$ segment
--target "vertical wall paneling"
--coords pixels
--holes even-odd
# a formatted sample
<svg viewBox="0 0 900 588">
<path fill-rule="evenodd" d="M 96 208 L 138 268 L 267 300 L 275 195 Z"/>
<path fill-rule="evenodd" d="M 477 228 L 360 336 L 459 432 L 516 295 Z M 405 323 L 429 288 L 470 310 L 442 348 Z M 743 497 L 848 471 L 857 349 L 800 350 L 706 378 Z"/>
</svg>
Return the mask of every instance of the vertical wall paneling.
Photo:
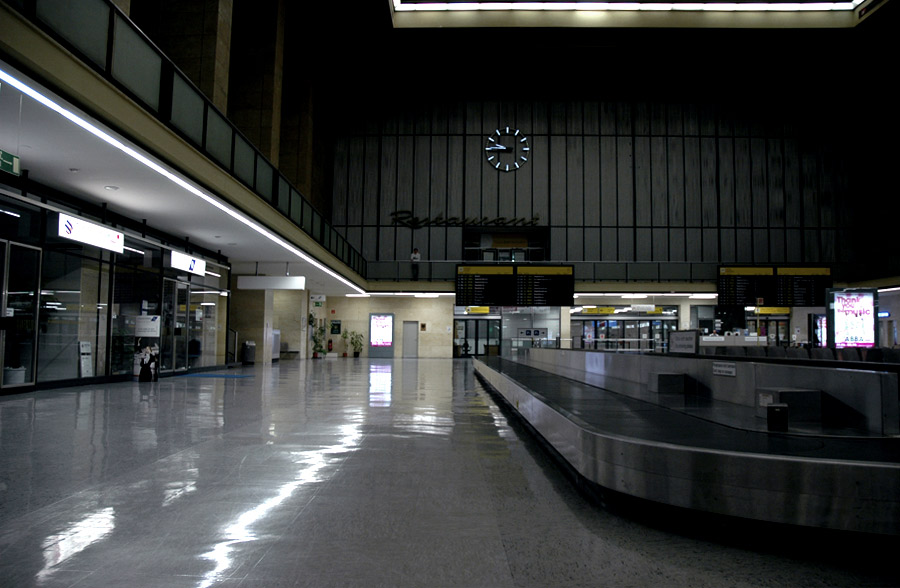
<svg viewBox="0 0 900 588">
<path fill-rule="evenodd" d="M 667 170 L 668 178 L 667 182 L 668 196 L 668 225 L 677 227 L 685 225 L 684 167 L 684 140 L 680 137 L 669 137 L 667 141 Z"/>
<path fill-rule="evenodd" d="M 359 226 L 362 221 L 362 215 L 365 165 L 365 139 L 361 137 L 353 137 L 350 141 L 348 169 L 346 208 L 346 223 L 351 226 Z"/>
<path fill-rule="evenodd" d="M 600 150 L 601 140 L 599 136 L 585 136 L 584 141 L 584 217 L 583 222 L 584 226 L 600 226 L 601 222 L 600 204 L 601 200 L 601 164 L 605 161 L 601 155 Z M 586 246 L 585 251 L 586 259 L 593 260 L 600 259 L 590 257 L 589 251 Z"/>
<path fill-rule="evenodd" d="M 752 249 L 753 261 L 760 264 L 772 261 L 769 250 L 770 243 L 769 236 L 769 231 L 766 229 L 757 228 L 753 230 L 753 238 Z"/>
<path fill-rule="evenodd" d="M 583 106 L 583 135 L 600 135 L 600 103 L 595 101 L 586 101 Z"/>
<path fill-rule="evenodd" d="M 585 256 L 584 249 L 584 230 L 579 227 L 577 228 L 568 228 L 566 237 L 567 243 L 566 255 L 565 260 L 573 262 L 577 262 L 584 261 Z"/>
<path fill-rule="evenodd" d="M 653 257 L 652 242 L 652 231 L 648 228 L 637 228 L 635 231 L 635 261 L 642 262 L 642 261 L 647 262 L 652 261 Z"/>
<path fill-rule="evenodd" d="M 718 216 L 718 178 L 717 149 L 716 138 L 700 138 L 700 159 L 701 221 L 702 227 L 715 227 L 719 225 Z"/>
<path fill-rule="evenodd" d="M 750 140 L 745 137 L 738 137 L 733 140 L 734 146 L 734 153 L 733 157 L 734 165 L 734 225 L 740 228 L 749 228 L 753 226 L 753 192 L 750 175 L 751 167 Z"/>
<path fill-rule="evenodd" d="M 753 234 L 752 229 L 746 228 L 738 228 L 736 231 L 736 261 L 739 263 L 750 263 L 754 262 L 753 247 Z"/>
<path fill-rule="evenodd" d="M 600 135 L 613 136 L 617 134 L 618 106 L 617 102 L 607 101 L 600 102 Z"/>
<path fill-rule="evenodd" d="M 651 186 L 650 138 L 643 136 L 635 136 L 634 141 L 634 178 L 635 226 L 645 227 L 652 225 Z"/>
<path fill-rule="evenodd" d="M 533 213 L 541 226 L 550 226 L 550 213 L 549 209 L 550 187 L 549 176 L 550 158 L 549 154 L 550 144 L 547 135 L 535 135 L 532 142 L 532 152 L 531 169 L 526 171 L 531 174 L 533 181 L 532 201 Z"/>
<path fill-rule="evenodd" d="M 448 149 L 449 143 L 449 137 L 445 136 L 431 136 L 430 188 L 428 218 L 435 219 L 440 217 L 447 218 L 448 194 L 448 171 L 451 159 Z M 423 258 L 434 259 L 446 259 L 445 236 L 446 230 L 432 227 L 428 244 L 428 250 L 424 253 Z"/>
<path fill-rule="evenodd" d="M 565 225 L 574 226 L 582 226 L 584 222 L 585 207 L 584 202 L 584 171 L 585 161 L 584 138 L 580 135 L 569 136 L 566 142 L 566 185 L 565 189 L 567 216 Z"/>
<path fill-rule="evenodd" d="M 797 150 L 797 142 L 792 139 L 786 139 L 784 146 L 784 186 L 785 226 L 798 228 L 802 226 L 803 221 L 802 212 L 802 205 L 800 163 Z"/>
<path fill-rule="evenodd" d="M 769 215 L 768 211 L 769 203 L 767 172 L 768 159 L 766 153 L 766 143 L 765 139 L 753 137 L 751 141 L 751 182 L 753 205 L 753 227 L 767 227 Z"/>
<path fill-rule="evenodd" d="M 550 232 L 550 259 L 554 261 L 565 261 L 567 252 L 566 247 L 566 233 L 567 229 L 564 227 L 551 227 Z"/>
<path fill-rule="evenodd" d="M 630 227 L 617 229 L 618 245 L 617 257 L 613 257 L 612 260 L 627 261 L 635 261 L 635 229 Z M 614 229 L 608 229 L 611 231 Z"/>
<path fill-rule="evenodd" d="M 334 150 L 333 181 L 332 189 L 333 201 L 332 213 L 335 225 L 342 226 L 346 225 L 347 221 L 347 194 L 348 162 L 349 139 L 340 139 L 335 142 Z"/>
<path fill-rule="evenodd" d="M 567 177 L 566 166 L 566 136 L 550 136 L 550 165 L 549 169 L 550 199 L 550 226 L 565 226 L 567 221 L 566 206 L 566 181 Z M 554 259 L 562 259 L 558 257 Z"/>
<path fill-rule="evenodd" d="M 626 276 L 626 263 L 638 262 L 627 274 L 641 279 L 657 271 L 645 263 L 830 263 L 851 258 L 835 244 L 853 237 L 845 228 L 843 204 L 852 189 L 843 146 L 816 136 L 805 136 L 804 122 L 775 120 L 780 114 L 758 113 L 730 105 L 595 100 L 583 101 L 460 101 L 408 103 L 368 113 L 348 132 L 367 131 L 334 138 L 331 224 L 370 261 L 407 261 L 412 246 L 418 246 L 426 259 L 459 260 L 463 255 L 462 227 L 437 226 L 415 229 L 393 225 L 391 213 L 407 209 L 420 219 L 533 219 L 548 230 L 551 259 L 579 262 L 578 276 Z M 532 150 L 529 162 L 517 172 L 503 173 L 486 164 L 484 141 L 498 126 L 508 125 L 527 134 Z M 682 273 L 661 268 L 665 277 Z"/>
<path fill-rule="evenodd" d="M 601 230 L 601 245 L 600 243 L 602 261 L 610 262 L 617 261 L 619 258 L 616 245 L 617 241 L 617 229 L 604 227 Z"/>
<path fill-rule="evenodd" d="M 584 231 L 584 256 L 586 261 L 599 261 L 602 259 L 601 254 L 601 233 L 599 227 L 586 227 Z"/>
<path fill-rule="evenodd" d="M 414 164 L 413 177 L 412 210 L 417 217 L 428 217 L 430 210 L 430 188 L 432 164 L 431 149 L 431 136 L 417 135 L 413 138 L 414 144 Z"/>
<path fill-rule="evenodd" d="M 718 175 L 719 214 L 718 225 L 729 227 L 735 225 L 735 192 L 734 169 L 734 141 L 730 138 L 720 137 L 718 141 Z"/>
<path fill-rule="evenodd" d="M 768 199 L 768 227 L 784 227 L 786 215 L 785 206 L 785 165 L 782 139 L 767 139 L 766 144 L 768 159 L 766 170 Z"/>
<path fill-rule="evenodd" d="M 389 217 L 383 220 L 379 217 L 380 207 L 375 205 L 378 200 L 379 189 L 380 155 L 380 139 L 376 136 L 366 136 L 365 141 L 365 158 L 362 200 L 359 204 L 359 224 L 363 225 L 382 224 L 391 222 Z"/>
<path fill-rule="evenodd" d="M 601 226 L 613 227 L 617 225 L 617 171 L 616 167 L 618 163 L 616 155 L 617 147 L 615 137 L 600 136 L 599 153 L 600 177 L 600 222 Z"/>
<path fill-rule="evenodd" d="M 414 211 L 414 202 L 415 156 L 415 137 L 408 135 L 400 135 L 398 138 L 397 163 L 396 210 Z"/>
<path fill-rule="evenodd" d="M 684 179 L 685 201 L 685 226 L 690 227 L 702 227 L 702 206 L 701 202 L 702 182 L 700 151 L 700 142 L 696 136 L 684 138 Z M 699 257 L 693 258 L 689 254 L 688 259 L 699 259 Z"/>
<path fill-rule="evenodd" d="M 479 217 L 481 212 L 481 201 L 482 173 L 488 173 L 494 174 L 497 172 L 488 166 L 484 154 L 484 140 L 480 132 L 476 134 L 465 136 L 465 188 L 464 217 L 469 218 Z"/>
<path fill-rule="evenodd" d="M 397 210 L 396 201 L 397 183 L 398 179 L 397 170 L 398 137 L 389 135 L 382 138 L 381 155 L 380 214 L 382 221 L 382 232 L 374 243 L 368 243 L 369 247 L 375 248 L 378 260 L 391 260 L 395 259 L 394 233 L 392 228 L 391 213 Z"/>
<path fill-rule="evenodd" d="M 668 206 L 667 165 L 666 138 L 653 136 L 650 140 L 651 160 L 651 208 L 652 226 L 657 227 L 663 227 L 668 225 Z"/>
</svg>

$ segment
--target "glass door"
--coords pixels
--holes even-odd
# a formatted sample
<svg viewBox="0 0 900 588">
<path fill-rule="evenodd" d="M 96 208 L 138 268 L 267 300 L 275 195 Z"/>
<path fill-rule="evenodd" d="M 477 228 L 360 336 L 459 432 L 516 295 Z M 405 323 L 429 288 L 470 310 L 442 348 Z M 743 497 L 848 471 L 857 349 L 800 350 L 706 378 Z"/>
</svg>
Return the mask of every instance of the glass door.
<svg viewBox="0 0 900 588">
<path fill-rule="evenodd" d="M 0 274 L 3 280 L 2 316 L 4 329 L 0 333 L 0 343 L 2 343 L 3 362 L 2 387 L 35 384 L 35 350 L 40 278 L 41 249 L 10 242 L 0 242 Z"/>
<path fill-rule="evenodd" d="M 188 365 L 188 339 L 189 284 L 166 278 L 163 285 L 162 322 L 160 345 L 160 369 L 164 372 L 186 370 Z"/>
</svg>

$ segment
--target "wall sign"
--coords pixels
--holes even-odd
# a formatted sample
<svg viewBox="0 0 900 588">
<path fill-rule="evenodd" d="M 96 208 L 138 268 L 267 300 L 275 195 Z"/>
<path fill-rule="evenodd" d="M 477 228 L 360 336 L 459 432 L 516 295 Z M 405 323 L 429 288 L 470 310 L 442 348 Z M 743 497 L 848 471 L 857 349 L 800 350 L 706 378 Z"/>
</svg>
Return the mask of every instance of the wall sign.
<svg viewBox="0 0 900 588">
<path fill-rule="evenodd" d="M 833 299 L 829 306 L 829 311 L 832 316 L 834 348 L 859 347 L 875 347 L 877 343 L 876 338 L 877 334 L 876 323 L 877 306 L 876 291 L 872 290 L 836 290 L 831 292 Z"/>
<path fill-rule="evenodd" d="M 177 269 L 201 276 L 205 275 L 206 262 L 204 260 L 192 257 L 174 250 L 171 253 L 170 263 L 171 267 Z"/>
<path fill-rule="evenodd" d="M 102 225 L 96 224 L 70 215 L 59 213 L 58 236 L 101 248 L 118 253 L 123 253 L 124 243 L 124 234 Z"/>
<path fill-rule="evenodd" d="M 534 216 L 530 219 L 523 218 L 489 217 L 444 217 L 441 213 L 433 218 L 425 217 L 416 217 L 411 210 L 398 210 L 391 213 L 392 220 L 394 225 L 415 229 L 430 227 L 525 227 L 538 226 L 539 217 Z"/>
</svg>

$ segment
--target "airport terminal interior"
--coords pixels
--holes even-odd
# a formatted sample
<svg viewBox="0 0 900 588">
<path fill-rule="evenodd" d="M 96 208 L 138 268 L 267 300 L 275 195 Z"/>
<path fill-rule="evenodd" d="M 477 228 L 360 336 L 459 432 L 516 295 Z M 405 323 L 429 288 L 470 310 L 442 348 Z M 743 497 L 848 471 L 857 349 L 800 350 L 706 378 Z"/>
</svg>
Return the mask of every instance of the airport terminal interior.
<svg viewBox="0 0 900 588">
<path fill-rule="evenodd" d="M 477 2 L 394 0 L 361 3 L 218 0 L 0 0 L 0 586 L 899 586 L 891 556 L 900 546 L 900 256 L 895 255 L 896 0 L 833 2 Z"/>
</svg>

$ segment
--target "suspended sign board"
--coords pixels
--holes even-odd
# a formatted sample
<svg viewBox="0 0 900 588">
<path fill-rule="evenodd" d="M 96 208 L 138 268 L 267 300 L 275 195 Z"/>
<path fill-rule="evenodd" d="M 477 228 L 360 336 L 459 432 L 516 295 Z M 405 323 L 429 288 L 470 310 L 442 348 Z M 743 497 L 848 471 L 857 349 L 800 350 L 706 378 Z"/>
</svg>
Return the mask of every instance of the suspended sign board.
<svg viewBox="0 0 900 588">
<path fill-rule="evenodd" d="M 196 258 L 190 256 L 173 250 L 171 253 L 171 258 L 170 263 L 171 267 L 177 269 L 201 276 L 205 275 L 205 269 L 206 263 L 204 260 Z"/>
<path fill-rule="evenodd" d="M 124 237 L 123 233 L 113 230 L 105 226 L 89 222 L 77 217 L 61 213 L 59 213 L 58 236 L 118 253 L 123 253 Z"/>
</svg>

